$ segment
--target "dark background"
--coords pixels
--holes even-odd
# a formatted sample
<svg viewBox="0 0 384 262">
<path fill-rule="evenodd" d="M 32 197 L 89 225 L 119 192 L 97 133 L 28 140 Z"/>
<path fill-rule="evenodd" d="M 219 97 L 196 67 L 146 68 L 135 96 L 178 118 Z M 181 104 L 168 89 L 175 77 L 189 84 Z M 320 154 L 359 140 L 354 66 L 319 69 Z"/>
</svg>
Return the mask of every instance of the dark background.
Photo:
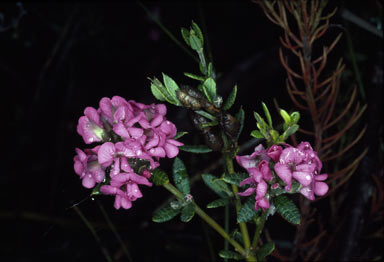
<svg viewBox="0 0 384 262">
<path fill-rule="evenodd" d="M 161 78 L 162 71 L 180 83 L 194 83 L 183 76 L 183 72 L 198 73 L 198 64 L 162 31 L 137 2 L 55 3 L 23 3 L 22 8 L 27 13 L 21 16 L 21 9 L 14 3 L 0 3 L 0 68 L 2 111 L 2 141 L 3 149 L 0 198 L 0 260 L 8 261 L 105 261 L 102 249 L 72 207 L 74 203 L 94 225 L 104 247 L 115 260 L 125 261 L 120 245 L 107 225 L 98 205 L 103 205 L 127 245 L 134 261 L 211 261 L 207 238 L 211 240 L 216 252 L 222 248 L 223 241 L 197 218 L 186 225 L 176 219 L 164 224 L 156 224 L 151 221 L 152 212 L 167 199 L 168 194 L 162 187 L 143 188 L 144 197 L 136 201 L 130 210 L 114 210 L 112 196 L 88 197 L 90 191 L 82 187 L 79 179 L 73 170 L 74 147 L 87 147 L 76 132 L 77 121 L 86 106 L 98 107 L 100 98 L 117 95 L 148 104 L 156 102 L 150 92 L 148 76 Z M 246 112 L 245 127 L 239 144 L 249 141 L 248 133 L 256 127 L 252 112 L 261 110 L 260 101 L 266 102 L 274 112 L 273 98 L 277 99 L 280 106 L 289 110 L 294 108 L 285 89 L 286 74 L 279 61 L 278 52 L 281 29 L 266 18 L 259 6 L 249 1 L 176 2 L 144 2 L 145 6 L 158 17 L 165 27 L 184 45 L 179 27 L 189 27 L 191 20 L 197 22 L 206 34 L 216 71 L 219 75 L 218 93 L 226 97 L 236 83 L 239 88 L 237 103 L 231 112 L 236 113 L 241 104 Z M 362 121 L 369 122 L 369 114 L 377 116 L 369 126 L 368 137 L 363 140 L 366 145 L 371 145 L 370 157 L 374 163 L 383 163 L 379 158 L 382 106 L 382 86 L 375 86 L 372 81 L 375 66 L 382 70 L 381 38 L 343 20 L 337 12 L 326 35 L 318 44 L 328 44 L 336 35 L 348 28 L 356 51 L 367 98 L 364 102 L 371 106 Z M 341 5 L 374 25 L 381 22 L 382 1 L 331 1 L 327 11 Z M 284 254 L 284 244 L 291 242 L 295 228 L 277 216 L 267 222 L 273 238 L 278 240 L 277 248 Z M 181 140 L 186 143 L 201 143 L 200 137 L 193 134 L 186 110 L 169 105 L 167 118 L 183 130 L 191 132 Z M 335 64 L 339 57 L 345 57 L 347 69 L 343 79 L 344 90 L 355 84 L 344 37 L 329 57 L 328 64 Z M 181 152 L 191 174 L 198 172 L 216 161 L 218 154 L 205 155 L 200 159 Z M 201 182 L 197 182 L 191 192 L 202 205 L 214 199 Z M 171 162 L 165 160 L 161 165 L 168 171 Z M 337 252 L 330 250 L 329 258 L 335 258 Z M 219 218 L 222 214 L 215 211 L 212 216 Z M 378 257 L 374 251 L 368 259 Z M 220 169 L 211 172 L 219 175 Z M 275 112 L 272 118 L 279 119 Z"/>
</svg>

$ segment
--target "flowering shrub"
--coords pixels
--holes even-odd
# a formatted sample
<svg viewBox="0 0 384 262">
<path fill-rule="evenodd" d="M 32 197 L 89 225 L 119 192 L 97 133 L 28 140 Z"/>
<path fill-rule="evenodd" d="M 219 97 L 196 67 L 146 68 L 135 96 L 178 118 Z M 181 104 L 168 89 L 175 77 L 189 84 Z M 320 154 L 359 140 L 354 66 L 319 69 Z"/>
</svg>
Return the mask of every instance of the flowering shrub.
<svg viewBox="0 0 384 262">
<path fill-rule="evenodd" d="M 229 259 L 245 259 L 249 261 L 262 260 L 274 250 L 273 242 L 266 243 L 258 248 L 261 231 L 267 218 L 277 212 L 285 219 L 294 224 L 300 224 L 300 213 L 295 204 L 285 194 L 300 193 L 310 200 L 314 200 L 315 196 L 324 196 L 328 190 L 328 186 L 325 182 L 327 174 L 321 174 L 322 164 L 317 154 L 308 142 L 302 142 L 296 146 L 288 145 L 286 140 L 298 130 L 299 112 L 289 113 L 280 108 L 280 114 L 283 120 L 282 130 L 278 130 L 273 127 L 271 115 L 266 105 L 262 103 L 265 118 L 254 112 L 257 129 L 251 132 L 251 136 L 263 140 L 268 147 L 259 144 L 251 155 L 236 155 L 239 149 L 237 141 L 244 125 L 244 112 L 242 108 L 233 116 L 229 111 L 236 99 L 237 87 L 235 86 L 225 101 L 216 91 L 216 76 L 211 63 L 207 63 L 203 50 L 203 36 L 199 27 L 194 22 L 189 30 L 182 28 L 182 34 L 185 41 L 199 55 L 201 75 L 185 73 L 189 78 L 199 81 L 196 87 L 180 86 L 170 77 L 163 73 L 163 82 L 156 78 L 151 79 L 151 90 L 155 98 L 189 110 L 194 127 L 204 135 L 206 145 L 185 145 L 177 140 L 186 132 L 177 132 L 176 126 L 165 117 L 168 108 L 163 104 L 146 105 L 117 96 L 101 99 L 98 109 L 87 107 L 78 122 L 77 130 L 86 144 L 97 144 L 92 148 L 83 150 L 76 148 L 77 154 L 74 158 L 74 169 L 81 179 L 84 187 L 92 189 L 92 194 L 115 195 L 114 207 L 128 209 L 132 207 L 132 202 L 143 196 L 138 185 L 150 186 L 154 185 L 162 186 L 175 196 L 176 200 L 154 212 L 153 222 L 166 222 L 180 214 L 181 221 L 188 222 L 197 214 L 234 247 L 234 251 L 227 248 L 219 253 L 221 257 Z M 187 169 L 182 160 L 176 157 L 180 149 L 192 153 L 207 153 L 214 151 L 221 152 L 225 173 L 220 177 L 205 173 L 201 176 L 205 184 L 220 197 L 209 203 L 206 208 L 228 207 L 233 204 L 236 210 L 237 221 L 241 234 L 236 238 L 228 230 L 223 228 L 198 206 L 194 200 Z M 172 174 L 173 184 L 165 171 L 160 169 L 160 158 L 174 158 Z M 256 230 L 251 244 L 247 223 L 256 223 Z M 234 158 L 248 173 L 236 172 L 233 163 Z M 244 190 L 239 192 L 239 186 Z"/>
<path fill-rule="evenodd" d="M 108 195 L 115 195 L 115 202 L 114 206 L 117 210 L 121 207 L 129 209 L 134 201 L 142 196 L 138 185 L 153 186 L 149 179 L 151 175 L 150 171 L 160 166 L 159 159 L 164 157 L 173 158 L 179 153 L 178 147 L 184 144 L 174 139 L 177 132 L 175 125 L 165 118 L 167 109 L 164 104 L 145 105 L 132 100 L 126 101 L 123 97 L 115 96 L 111 98 L 102 98 L 98 109 L 87 107 L 84 111 L 84 115 L 78 120 L 77 132 L 83 137 L 85 144 L 100 143 L 93 148 L 83 150 L 76 148 L 77 154 L 74 158 L 74 170 L 81 177 L 83 186 L 87 188 L 93 188 L 98 184 L 97 192 Z"/>
</svg>

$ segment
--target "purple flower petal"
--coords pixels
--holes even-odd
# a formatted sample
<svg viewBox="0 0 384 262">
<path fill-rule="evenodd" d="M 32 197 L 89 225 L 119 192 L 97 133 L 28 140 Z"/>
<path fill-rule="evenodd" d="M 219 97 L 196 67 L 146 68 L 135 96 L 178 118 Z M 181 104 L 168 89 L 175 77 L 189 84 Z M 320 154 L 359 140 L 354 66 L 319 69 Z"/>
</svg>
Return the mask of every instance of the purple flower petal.
<svg viewBox="0 0 384 262">
<path fill-rule="evenodd" d="M 243 196 L 247 196 L 251 195 L 256 192 L 256 188 L 251 187 L 247 189 L 243 192 L 238 192 L 238 195 Z"/>
<path fill-rule="evenodd" d="M 133 183 L 128 183 L 126 187 L 127 191 L 127 195 L 130 199 L 134 199 L 141 198 L 143 196 L 137 184 Z"/>
<path fill-rule="evenodd" d="M 162 158 L 166 156 L 166 151 L 161 147 L 154 147 L 156 148 L 151 148 L 149 151 L 150 155 L 156 157 L 162 157 Z"/>
<path fill-rule="evenodd" d="M 115 148 L 113 143 L 109 142 L 105 142 L 100 148 L 98 152 L 98 160 L 101 165 L 105 167 L 109 166 L 112 164 L 115 152 Z"/>
<path fill-rule="evenodd" d="M 125 209 L 130 209 L 132 206 L 132 202 L 126 197 L 121 197 L 120 200 L 121 207 L 123 207 Z"/>
<path fill-rule="evenodd" d="M 306 198 L 310 200 L 314 200 L 315 199 L 313 189 L 312 191 L 311 187 L 307 186 L 308 187 L 302 187 L 304 188 L 300 189 L 300 193 L 306 197 Z"/>
<path fill-rule="evenodd" d="M 127 129 L 122 122 L 119 122 L 113 126 L 113 131 L 118 135 L 124 138 L 130 138 L 129 133 Z"/>
<path fill-rule="evenodd" d="M 265 197 L 261 199 L 256 201 L 258 206 L 262 208 L 264 211 L 270 207 L 269 199 Z"/>
<path fill-rule="evenodd" d="M 287 165 L 280 163 L 276 163 L 274 167 L 274 169 L 276 173 L 283 181 L 286 185 L 286 189 L 289 191 L 291 187 L 292 175 L 291 171 L 288 165 Z"/>
<path fill-rule="evenodd" d="M 179 151 L 178 147 L 172 144 L 168 143 L 167 142 L 164 146 L 164 148 L 166 152 L 167 157 L 169 158 L 173 158 L 177 156 L 179 152 Z"/>
<path fill-rule="evenodd" d="M 256 191 L 256 199 L 258 200 L 264 197 L 267 191 L 267 184 L 266 182 L 262 180 L 261 182 L 257 184 Z"/>
<path fill-rule="evenodd" d="M 315 182 L 314 187 L 314 194 L 319 195 L 317 196 L 322 196 L 326 194 L 328 192 L 329 188 L 329 187 L 326 183 L 322 182 Z"/>
<path fill-rule="evenodd" d="M 134 173 L 130 173 L 129 176 L 130 176 L 130 180 L 136 183 L 136 184 L 140 184 L 148 186 L 152 187 L 152 183 L 148 181 L 148 179 L 142 176 L 138 175 Z"/>
<path fill-rule="evenodd" d="M 282 147 L 277 145 L 273 145 L 268 149 L 266 154 L 275 162 L 278 162 L 280 156 L 282 152 Z"/>
<path fill-rule="evenodd" d="M 82 184 L 85 188 L 89 188 L 89 189 L 94 187 L 96 183 L 94 179 L 91 174 L 86 174 L 82 179 Z"/>
<path fill-rule="evenodd" d="M 298 182 L 304 186 L 309 186 L 307 185 L 311 184 L 313 179 L 311 174 L 306 172 L 296 171 L 294 171 L 292 175 Z"/>
<path fill-rule="evenodd" d="M 136 139 L 142 136 L 144 132 L 145 131 L 141 128 L 130 127 L 129 129 L 128 127 L 128 131 L 132 138 Z"/>
<path fill-rule="evenodd" d="M 243 186 L 247 184 L 254 184 L 255 182 L 253 178 L 252 177 L 248 177 L 250 178 L 247 178 L 240 182 L 240 186 Z"/>
<path fill-rule="evenodd" d="M 158 126 L 162 123 L 164 119 L 163 115 L 162 115 L 159 114 L 155 116 L 152 120 L 150 124 L 152 127 L 156 127 Z"/>
<path fill-rule="evenodd" d="M 161 115 L 165 116 L 167 112 L 167 110 L 166 105 L 162 104 L 157 104 L 155 107 L 157 112 Z"/>
</svg>

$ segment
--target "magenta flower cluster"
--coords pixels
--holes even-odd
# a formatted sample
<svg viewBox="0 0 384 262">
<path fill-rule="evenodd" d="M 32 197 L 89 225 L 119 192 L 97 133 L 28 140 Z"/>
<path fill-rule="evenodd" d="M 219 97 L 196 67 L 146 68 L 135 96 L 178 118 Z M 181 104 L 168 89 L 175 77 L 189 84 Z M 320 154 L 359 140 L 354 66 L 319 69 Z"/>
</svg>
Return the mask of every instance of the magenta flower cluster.
<svg viewBox="0 0 384 262">
<path fill-rule="evenodd" d="M 327 179 L 327 174 L 320 174 L 322 164 L 316 153 L 308 142 L 302 142 L 296 147 L 285 144 L 284 147 L 278 145 L 274 145 L 265 150 L 261 144 L 256 147 L 254 152 L 250 155 L 240 156 L 236 156 L 237 162 L 248 171 L 250 176 L 241 182 L 239 186 L 249 185 L 250 187 L 243 192 L 237 193 L 242 196 L 248 196 L 256 193 L 255 200 L 255 210 L 262 208 L 264 211 L 270 207 L 269 194 L 269 189 L 284 188 L 285 191 L 291 191 L 293 181 L 297 181 L 300 185 L 299 192 L 307 198 L 311 200 L 315 200 L 315 195 L 322 196 L 326 194 L 328 190 L 328 185 L 323 181 Z M 280 182 L 275 176 L 279 177 L 283 183 Z"/>
<path fill-rule="evenodd" d="M 157 104 L 145 105 L 132 100 L 126 101 L 123 97 L 115 96 L 110 99 L 105 97 L 101 99 L 98 109 L 87 107 L 78 122 L 77 130 L 87 145 L 98 141 L 98 145 L 91 149 L 83 150 L 76 148 L 77 154 L 74 158 L 74 169 L 82 180 L 82 185 L 87 188 L 92 188 L 101 183 L 100 192 L 107 195 L 115 195 L 114 207 L 128 209 L 132 206 L 132 202 L 143 196 L 138 185 L 152 186 L 148 179 L 151 175 L 150 170 L 159 167 L 159 159 L 164 157 L 173 158 L 178 155 L 179 151 L 178 147 L 184 144 L 174 139 L 177 133 L 176 126 L 165 118 L 167 110 L 165 104 Z"/>
</svg>

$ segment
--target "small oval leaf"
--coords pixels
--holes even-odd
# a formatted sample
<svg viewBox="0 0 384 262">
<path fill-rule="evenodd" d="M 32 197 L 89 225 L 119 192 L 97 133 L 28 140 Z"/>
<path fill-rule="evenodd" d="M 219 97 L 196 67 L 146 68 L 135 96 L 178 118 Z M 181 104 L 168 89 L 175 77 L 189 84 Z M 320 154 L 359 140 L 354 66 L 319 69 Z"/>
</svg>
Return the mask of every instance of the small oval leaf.
<svg viewBox="0 0 384 262">
<path fill-rule="evenodd" d="M 195 213 L 195 205 L 192 203 L 190 203 L 188 204 L 182 208 L 181 213 L 181 214 L 180 218 L 182 222 L 189 222 L 193 217 Z"/>
<path fill-rule="evenodd" d="M 229 200 L 231 199 L 227 198 L 219 198 L 221 199 L 217 199 L 207 204 L 207 208 L 216 208 L 225 206 L 230 202 Z"/>
<path fill-rule="evenodd" d="M 159 223 L 165 222 L 170 220 L 180 213 L 181 210 L 179 209 L 175 209 L 169 206 L 156 210 L 152 218 L 152 221 Z"/>
<path fill-rule="evenodd" d="M 249 174 L 245 173 L 234 173 L 230 174 L 224 174 L 223 179 L 225 182 L 238 186 L 240 186 L 240 182 L 249 177 Z"/>
<path fill-rule="evenodd" d="M 255 209 L 255 197 L 253 196 L 251 196 L 243 205 L 239 211 L 237 215 L 237 222 L 239 223 L 243 222 L 247 222 L 253 219 L 253 218 L 257 213 L 257 211 Z"/>
<path fill-rule="evenodd" d="M 236 252 L 228 250 L 222 250 L 219 252 L 219 256 L 223 258 L 230 259 L 238 260 L 242 260 L 245 258 L 242 255 Z"/>
<path fill-rule="evenodd" d="M 276 207 L 276 211 L 285 219 L 289 222 L 296 225 L 300 224 L 300 213 L 298 209 L 291 199 L 284 195 L 280 195 L 276 197 L 275 197 L 273 201 L 273 202 Z"/>
<path fill-rule="evenodd" d="M 202 176 L 203 180 L 208 187 L 221 197 L 224 198 L 226 198 L 232 194 L 231 191 L 226 183 L 219 178 L 213 175 L 209 174 L 203 174 Z"/>
<path fill-rule="evenodd" d="M 174 160 L 173 165 L 173 179 L 176 187 L 185 195 L 190 193 L 190 184 L 188 175 L 185 166 L 183 162 L 180 158 L 176 157 Z"/>
<path fill-rule="evenodd" d="M 223 110 L 229 110 L 231 108 L 235 101 L 237 93 L 237 85 L 235 85 L 228 97 L 223 106 Z"/>
</svg>

